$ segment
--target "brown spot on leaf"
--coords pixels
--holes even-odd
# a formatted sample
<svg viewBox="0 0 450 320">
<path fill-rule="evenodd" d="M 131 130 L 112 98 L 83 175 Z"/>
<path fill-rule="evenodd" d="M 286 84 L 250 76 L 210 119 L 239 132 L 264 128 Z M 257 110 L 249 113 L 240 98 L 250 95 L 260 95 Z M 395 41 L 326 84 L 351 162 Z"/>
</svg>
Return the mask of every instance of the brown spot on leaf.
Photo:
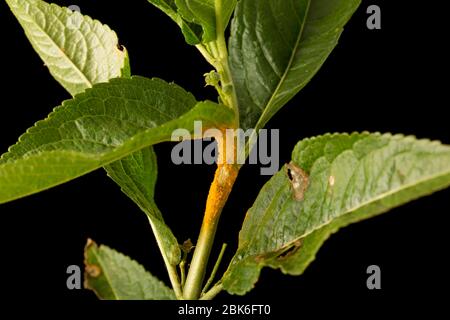
<svg viewBox="0 0 450 320">
<path fill-rule="evenodd" d="M 87 250 L 89 247 L 94 246 L 96 245 L 94 241 L 90 238 L 88 238 L 87 241 L 85 248 Z"/>
<path fill-rule="evenodd" d="M 87 264 L 85 268 L 86 273 L 87 273 L 90 277 L 95 278 L 99 277 L 101 273 L 101 268 L 99 266 L 92 264 L 91 265 Z"/>
<path fill-rule="evenodd" d="M 304 194 L 309 184 L 309 177 L 307 173 L 302 169 L 296 165 L 292 161 L 286 165 L 287 171 L 287 175 L 291 183 L 292 192 L 295 200 L 300 201 L 304 199 Z"/>
<path fill-rule="evenodd" d="M 263 255 L 259 255 L 255 257 L 255 260 L 258 264 L 263 262 L 265 260 L 265 256 Z"/>
<path fill-rule="evenodd" d="M 86 277 L 91 277 L 95 278 L 101 275 L 101 270 L 99 266 L 92 264 L 89 261 L 88 252 L 92 247 L 95 251 L 97 247 L 97 245 L 92 239 L 88 238 L 84 251 L 84 256 L 85 272 L 85 287 L 87 287 L 86 282 L 87 281 Z"/>
<path fill-rule="evenodd" d="M 301 248 L 303 241 L 301 240 L 296 240 L 293 245 L 284 250 L 281 254 L 278 255 L 277 260 L 282 261 L 287 259 L 293 255 Z"/>
</svg>

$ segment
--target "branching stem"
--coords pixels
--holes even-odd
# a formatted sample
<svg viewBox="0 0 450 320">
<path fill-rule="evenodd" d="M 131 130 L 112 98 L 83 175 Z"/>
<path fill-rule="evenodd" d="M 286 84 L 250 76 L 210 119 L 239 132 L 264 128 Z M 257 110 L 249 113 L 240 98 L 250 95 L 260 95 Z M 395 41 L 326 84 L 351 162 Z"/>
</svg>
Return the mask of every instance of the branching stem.
<svg viewBox="0 0 450 320">
<path fill-rule="evenodd" d="M 227 244 L 223 244 L 222 248 L 209 278 L 202 291 L 202 296 L 207 292 L 209 288 L 212 284 L 214 280 L 218 270 L 223 257 L 225 251 L 227 246 Z"/>
<path fill-rule="evenodd" d="M 191 300 L 200 298 L 202 291 L 202 286 L 204 279 L 208 262 L 215 236 L 219 219 L 223 208 L 228 198 L 238 174 L 240 168 L 236 161 L 237 151 L 234 146 L 233 151 L 227 154 L 227 144 L 225 131 L 222 137 L 216 137 L 219 152 L 218 165 L 208 196 L 204 217 L 199 236 L 183 289 L 183 298 Z M 217 36 L 216 40 L 206 44 L 198 45 L 197 47 L 209 63 L 214 66 L 220 77 L 220 90 L 218 90 L 221 102 L 235 111 L 235 121 L 233 129 L 239 128 L 239 112 L 237 98 L 228 60 L 228 52 L 225 37 L 225 29 L 224 20 L 222 16 L 223 7 L 223 0 L 215 0 L 216 18 L 216 32 Z M 219 283 L 203 295 L 207 298 L 213 297 L 220 292 L 222 287 Z M 235 141 L 231 142 L 235 147 Z M 213 277 L 217 270 L 213 271 Z"/>
</svg>

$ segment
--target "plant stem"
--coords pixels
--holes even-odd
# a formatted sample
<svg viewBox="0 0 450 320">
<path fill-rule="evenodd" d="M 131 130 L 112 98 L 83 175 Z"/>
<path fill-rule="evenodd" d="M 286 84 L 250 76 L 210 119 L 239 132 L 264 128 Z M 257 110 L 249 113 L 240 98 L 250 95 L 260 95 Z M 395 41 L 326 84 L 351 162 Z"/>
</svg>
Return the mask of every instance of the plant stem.
<svg viewBox="0 0 450 320">
<path fill-rule="evenodd" d="M 201 297 L 200 300 L 211 300 L 220 293 L 223 289 L 223 287 L 221 283 L 218 283 L 210 290 Z"/>
<path fill-rule="evenodd" d="M 183 295 L 178 275 L 177 271 L 175 266 L 171 265 L 164 250 L 163 249 L 162 240 L 161 240 L 158 232 L 156 232 L 156 229 L 151 219 L 149 219 L 150 224 L 153 230 L 155 237 L 166 267 L 169 277 L 172 286 L 175 294 L 178 300 L 182 300 L 183 299 Z"/>
<path fill-rule="evenodd" d="M 185 276 L 185 269 L 186 261 L 184 260 L 182 261 L 181 261 L 179 266 L 180 270 L 181 282 L 181 287 L 183 288 L 185 281 L 186 277 Z"/>
<path fill-rule="evenodd" d="M 203 44 L 199 44 L 195 46 L 207 61 L 209 63 L 214 66 L 215 64 L 215 60 L 213 56 L 211 54 L 205 47 Z"/>
<path fill-rule="evenodd" d="M 199 236 L 186 280 L 183 295 L 185 299 L 194 300 L 200 297 L 203 282 L 209 257 L 214 240 L 220 215 L 231 191 L 238 174 L 238 166 L 220 162 L 216 171 L 214 180 L 211 186 L 206 205 L 205 214 Z"/>
<path fill-rule="evenodd" d="M 199 236 L 183 289 L 183 298 L 190 300 L 199 299 L 202 291 L 202 284 L 204 279 L 209 258 L 213 244 L 218 223 L 222 210 L 228 198 L 238 174 L 240 166 L 238 165 L 236 160 L 237 152 L 233 136 L 233 150 L 227 154 L 227 144 L 225 131 L 222 137 L 216 137 L 219 152 L 218 165 L 213 182 L 208 195 L 204 217 Z M 235 111 L 235 122 L 233 128 L 235 129 L 239 127 L 239 113 L 237 97 L 228 61 L 228 52 L 225 37 L 225 25 L 223 25 L 222 8 L 222 4 L 223 0 L 215 0 L 216 20 L 216 40 L 197 47 L 210 64 L 214 66 L 220 76 L 220 89 L 218 92 L 222 103 L 229 107 Z M 217 285 L 205 294 L 206 298 L 213 297 L 221 291 L 221 285 Z"/>
<path fill-rule="evenodd" d="M 221 262 L 225 251 L 227 246 L 227 244 L 223 244 L 222 248 L 210 276 L 202 291 L 202 295 L 204 295 L 207 291 L 213 282 L 220 265 Z"/>
<path fill-rule="evenodd" d="M 177 299 L 179 300 L 183 300 L 183 295 L 176 268 L 175 266 L 169 265 L 166 262 L 166 267 L 168 271 L 169 277 L 174 291 Z"/>
</svg>

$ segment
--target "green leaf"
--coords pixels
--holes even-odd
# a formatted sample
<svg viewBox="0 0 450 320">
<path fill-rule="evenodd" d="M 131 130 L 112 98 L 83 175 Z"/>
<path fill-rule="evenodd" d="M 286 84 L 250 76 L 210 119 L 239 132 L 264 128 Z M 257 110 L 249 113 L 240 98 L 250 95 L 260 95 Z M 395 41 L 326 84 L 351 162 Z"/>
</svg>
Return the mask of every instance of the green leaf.
<svg viewBox="0 0 450 320">
<path fill-rule="evenodd" d="M 318 71 L 336 45 L 346 23 L 360 4 L 360 0 L 245 0 L 238 3 L 232 25 L 230 44 L 230 66 L 239 103 L 241 126 L 245 129 L 256 127 L 258 129 L 263 127 L 274 114 L 303 88 Z"/>
<path fill-rule="evenodd" d="M 105 168 L 109 176 L 121 187 L 123 192 L 139 206 L 147 215 L 149 219 L 156 238 L 161 247 L 162 252 L 167 260 L 172 265 L 176 265 L 180 262 L 181 256 L 181 251 L 177 240 L 171 231 L 164 222 L 164 220 L 154 201 L 154 191 L 157 178 L 157 165 L 156 156 L 152 148 L 146 148 L 121 160 L 106 166 Z"/>
<path fill-rule="evenodd" d="M 131 73 L 127 51 L 125 47 L 119 47 L 117 37 L 113 31 L 88 17 L 56 5 L 50 5 L 42 1 L 9 1 L 10 6 L 24 28 L 30 41 L 57 81 L 65 87 L 73 96 L 89 88 L 94 84 L 104 82 L 117 77 L 130 77 Z M 153 191 L 156 178 L 156 159 L 153 150 L 149 147 L 133 154 L 109 165 L 105 168 L 113 179 L 131 199 L 137 203 L 148 216 L 157 239 L 161 244 L 163 253 L 170 264 L 175 265 L 179 262 L 181 255 L 177 240 L 164 222 L 161 214 L 153 201 Z"/>
<path fill-rule="evenodd" d="M 197 103 L 194 97 L 175 84 L 169 84 L 159 79 L 148 79 L 140 77 L 134 77 L 130 79 L 114 79 L 109 83 L 99 84 L 72 99 L 65 102 L 59 107 L 45 120 L 39 122 L 25 134 L 19 140 L 0 160 L 0 204 L 41 191 L 71 180 L 122 158 L 132 153 L 159 142 L 171 140 L 171 133 L 177 128 L 185 128 L 193 133 L 195 121 L 202 121 L 203 129 L 228 127 L 233 121 L 234 114 L 229 108 L 208 101 Z"/>
<path fill-rule="evenodd" d="M 214 5 L 215 0 L 175 0 L 175 3 L 178 9 L 179 14 L 187 21 L 201 26 L 203 31 L 202 36 L 202 43 L 210 42 L 216 39 L 216 26 L 215 3 Z"/>
<path fill-rule="evenodd" d="M 128 55 L 124 46 L 119 49 L 117 35 L 107 27 L 88 17 L 53 4 L 51 5 L 39 0 L 7 1 L 25 30 L 28 38 L 45 63 L 56 80 L 60 83 L 74 96 L 97 83 L 105 82 L 120 76 L 130 77 L 130 69 Z M 120 185 L 126 194 L 136 202 L 152 221 L 158 235 L 163 240 L 165 251 L 170 262 L 174 264 L 178 263 L 181 254 L 176 239 L 164 223 L 161 215 L 153 201 L 153 190 L 156 179 L 156 160 L 152 148 L 147 148 L 110 165 L 106 169 L 111 177 Z M 154 180 L 148 180 L 148 187 L 141 179 L 149 178 L 150 175 Z M 129 172 L 134 175 L 128 177 Z M 140 169 L 148 171 L 139 172 Z"/>
<path fill-rule="evenodd" d="M 107 26 L 89 17 L 62 7 L 39 0 L 6 0 L 12 11 L 22 26 L 33 47 L 49 69 L 53 77 L 68 91 L 73 95 L 81 92 L 99 82 L 106 82 L 113 78 L 122 76 L 122 70 L 129 70 L 126 50 L 119 47 L 117 35 Z"/>
<path fill-rule="evenodd" d="M 187 43 L 193 45 L 210 42 L 217 38 L 217 26 L 224 30 L 228 24 L 229 20 L 236 5 L 237 0 L 147 0 L 168 15 L 172 20 L 178 24 L 181 29 Z"/>
<path fill-rule="evenodd" d="M 176 300 L 174 292 L 155 277 L 146 271 L 140 264 L 126 256 L 106 246 L 97 246 L 92 240 L 88 240 L 85 250 L 85 280 L 84 285 L 86 289 L 93 290 L 100 299 L 111 300 Z"/>
<path fill-rule="evenodd" d="M 251 289 L 258 278 L 262 267 L 269 266 L 282 269 L 285 273 L 300 274 L 313 259 L 318 249 L 329 236 L 343 226 L 378 215 L 404 203 L 450 186 L 450 146 L 400 135 L 357 133 L 351 135 L 343 134 L 327 135 L 301 141 L 295 148 L 292 155 L 292 163 L 278 173 L 263 187 L 254 204 L 248 212 L 240 233 L 238 250 L 223 279 L 224 288 L 230 293 L 243 294 Z M 302 196 L 297 195 L 299 191 L 303 192 Z"/>
<path fill-rule="evenodd" d="M 202 39 L 202 31 L 201 27 L 195 24 L 191 23 L 186 20 L 177 12 L 177 8 L 175 4 L 175 0 L 147 0 L 152 4 L 158 8 L 170 17 L 180 28 L 184 36 L 187 43 L 191 45 L 195 45 L 202 42 L 201 37 Z"/>
</svg>

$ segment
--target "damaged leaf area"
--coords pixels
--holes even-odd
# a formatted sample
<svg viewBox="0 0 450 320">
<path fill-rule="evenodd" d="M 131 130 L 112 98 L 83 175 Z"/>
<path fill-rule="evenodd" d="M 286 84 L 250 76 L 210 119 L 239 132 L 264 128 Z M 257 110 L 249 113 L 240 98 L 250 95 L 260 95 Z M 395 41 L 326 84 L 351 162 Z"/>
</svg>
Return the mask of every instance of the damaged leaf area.
<svg viewBox="0 0 450 320">
<path fill-rule="evenodd" d="M 294 199 L 298 201 L 303 200 L 305 192 L 308 186 L 309 182 L 309 178 L 305 171 L 296 165 L 292 162 L 286 165 L 286 171 L 289 179 L 291 183 L 292 190 Z"/>
<path fill-rule="evenodd" d="M 291 246 L 276 257 L 277 261 L 285 261 L 296 254 L 300 249 L 302 247 L 303 241 L 302 239 L 299 239 Z"/>
<path fill-rule="evenodd" d="M 248 213 L 239 237 L 239 248 L 223 278 L 223 286 L 229 293 L 244 294 L 253 288 L 263 267 L 279 268 L 285 273 L 299 275 L 304 271 L 326 239 L 340 228 L 352 223 L 369 218 L 417 198 L 450 186 L 450 147 L 427 140 L 418 140 L 413 137 L 385 134 L 356 133 L 351 135 L 345 134 L 326 135 L 299 142 L 292 153 L 292 162 L 268 181 L 261 191 Z"/>
<path fill-rule="evenodd" d="M 98 298 L 106 300 L 175 300 L 175 293 L 155 277 L 150 274 L 139 264 L 128 257 L 106 246 L 98 246 L 96 243 L 89 239 L 85 248 L 85 276 L 84 287 L 94 291 Z"/>
</svg>

